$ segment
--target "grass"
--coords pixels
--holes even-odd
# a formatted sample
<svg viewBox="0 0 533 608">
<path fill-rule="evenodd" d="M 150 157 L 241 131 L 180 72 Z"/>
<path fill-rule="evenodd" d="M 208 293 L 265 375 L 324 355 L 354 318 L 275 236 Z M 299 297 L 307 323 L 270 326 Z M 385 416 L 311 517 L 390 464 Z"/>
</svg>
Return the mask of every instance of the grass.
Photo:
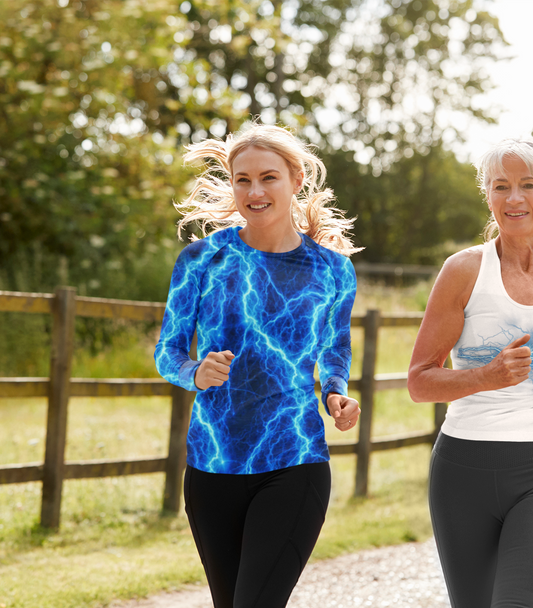
<svg viewBox="0 0 533 608">
<path fill-rule="evenodd" d="M 39 527 L 40 483 L 0 485 L 0 608 L 97 608 L 113 601 L 178 588 L 185 583 L 205 581 L 183 511 L 175 518 L 160 515 L 163 481 L 163 474 L 69 481 L 64 484 L 61 530 L 54 532 Z M 426 491 L 430 446 L 418 446 L 373 454 L 371 461 L 369 498 L 354 498 L 355 456 L 332 457 L 333 489 L 327 520 L 312 559 L 317 560 L 373 546 L 427 539 L 431 533 L 426 503 Z M 168 438 L 170 405 L 168 399 L 155 398 L 71 399 L 66 459 L 124 458 L 165 455 Z M 44 399 L 0 400 L 0 463 L 18 463 L 43 461 L 46 405 Z M 112 344 L 93 355 L 84 348 L 75 354 L 74 375 L 88 377 L 133 377 L 155 375 L 152 360 L 154 335 L 139 339 L 135 332 L 120 332 Z M 411 403 L 405 389 L 377 393 L 373 431 L 375 436 L 432 429 L 432 405 Z M 428 287 L 418 286 L 402 290 L 361 284 L 357 312 L 377 306 L 385 312 L 423 309 Z M 416 329 L 381 330 L 377 373 L 406 370 Z M 354 335 L 354 375 L 360 371 L 361 339 L 357 329 Z M 350 439 L 334 429 L 330 418 L 325 418 L 328 441 Z"/>
</svg>

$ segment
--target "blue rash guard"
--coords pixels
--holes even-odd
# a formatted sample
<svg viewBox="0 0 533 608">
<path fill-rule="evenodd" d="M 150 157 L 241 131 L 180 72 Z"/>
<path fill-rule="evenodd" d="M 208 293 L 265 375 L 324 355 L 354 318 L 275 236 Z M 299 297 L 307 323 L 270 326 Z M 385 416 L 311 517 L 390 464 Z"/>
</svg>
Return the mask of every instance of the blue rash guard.
<svg viewBox="0 0 533 608">
<path fill-rule="evenodd" d="M 318 363 L 323 403 L 330 391 L 346 395 L 351 359 L 350 319 L 356 290 L 355 272 L 349 259 L 319 245 L 303 234 L 299 248 L 285 253 L 262 252 L 245 245 L 238 233 L 241 228 L 227 228 L 186 246 L 179 256 L 173 272 L 160 338 L 155 351 L 156 368 L 166 380 L 190 391 L 198 391 L 193 407 L 187 441 L 187 461 L 190 466 L 207 472 L 231 474 L 255 474 L 307 463 L 329 461 L 329 454 L 314 389 L 314 366 Z M 211 351 L 217 352 L 229 350 L 235 355 L 230 367 L 229 380 L 221 386 L 199 391 L 194 382 L 194 375 L 203 358 Z M 192 360 L 188 355 L 195 328 L 198 336 L 197 349 L 199 361 Z"/>
</svg>

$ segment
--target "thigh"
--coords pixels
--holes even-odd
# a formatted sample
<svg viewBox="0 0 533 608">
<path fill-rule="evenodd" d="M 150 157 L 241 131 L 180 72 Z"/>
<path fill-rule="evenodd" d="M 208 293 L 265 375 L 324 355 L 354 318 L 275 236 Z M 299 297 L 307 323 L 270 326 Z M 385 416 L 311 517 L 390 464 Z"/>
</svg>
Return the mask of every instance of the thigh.
<svg viewBox="0 0 533 608">
<path fill-rule="evenodd" d="M 533 608 L 533 490 L 519 501 L 506 515 L 504 522 L 500 539 L 498 558 L 498 564 L 491 608 Z"/>
<path fill-rule="evenodd" d="M 490 608 L 497 561 L 498 546 L 502 525 L 493 471 L 459 465 L 448 461 L 433 453 L 430 474 L 429 497 L 431 517 L 438 551 L 451 602 L 453 608 Z"/>
<path fill-rule="evenodd" d="M 301 465 L 278 471 L 255 494 L 248 511 L 244 532 L 240 566 L 235 595 L 234 608 L 284 608 L 313 549 L 323 524 L 329 499 L 331 480 L 329 463 L 318 463 Z"/>
<path fill-rule="evenodd" d="M 233 608 L 235 586 L 239 568 L 243 530 L 249 498 L 246 488 L 246 476 L 228 475 L 207 473 L 187 466 L 185 477 L 184 490 L 185 498 L 185 508 L 196 545 L 206 573 L 215 608 Z"/>
</svg>

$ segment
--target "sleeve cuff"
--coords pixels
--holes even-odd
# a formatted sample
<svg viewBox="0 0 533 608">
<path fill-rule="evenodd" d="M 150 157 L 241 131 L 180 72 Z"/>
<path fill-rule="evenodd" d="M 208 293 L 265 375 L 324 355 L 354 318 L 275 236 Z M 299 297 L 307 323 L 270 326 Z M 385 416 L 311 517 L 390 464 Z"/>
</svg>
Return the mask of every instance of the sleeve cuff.
<svg viewBox="0 0 533 608">
<path fill-rule="evenodd" d="M 196 371 L 200 365 L 202 361 L 190 360 L 182 364 L 179 371 L 179 375 L 180 385 L 188 391 L 195 392 L 200 392 L 201 390 L 196 385 L 194 381 Z"/>
<path fill-rule="evenodd" d="M 347 392 L 348 387 L 347 383 L 343 378 L 337 377 L 330 377 L 325 383 L 322 387 L 321 398 L 322 398 L 322 402 L 326 411 L 329 416 L 329 411 L 327 405 L 327 398 L 328 394 L 332 392 L 347 396 Z"/>
</svg>

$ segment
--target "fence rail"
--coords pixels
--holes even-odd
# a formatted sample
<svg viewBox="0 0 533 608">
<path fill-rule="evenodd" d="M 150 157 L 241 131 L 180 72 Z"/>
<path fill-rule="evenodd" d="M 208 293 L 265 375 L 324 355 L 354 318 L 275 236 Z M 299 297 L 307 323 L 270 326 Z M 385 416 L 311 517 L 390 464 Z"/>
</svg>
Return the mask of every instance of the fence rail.
<svg viewBox="0 0 533 608">
<path fill-rule="evenodd" d="M 0 312 L 19 312 L 39 314 L 52 314 L 51 378 L 0 378 L 0 398 L 48 397 L 46 442 L 44 463 L 15 464 L 0 467 L 0 484 L 42 481 L 41 525 L 54 528 L 59 526 L 63 480 L 165 472 L 163 507 L 166 511 L 177 512 L 180 506 L 182 477 L 185 466 L 185 449 L 192 394 L 161 379 L 87 379 L 70 377 L 74 338 L 74 317 L 121 318 L 139 321 L 162 321 L 165 303 L 140 302 L 76 296 L 74 287 L 59 287 L 54 294 L 25 293 L 0 291 Z M 96 460 L 81 462 L 64 462 L 69 397 L 117 397 L 121 396 L 169 396 L 172 401 L 168 456 L 164 458 L 150 458 L 135 460 Z M 364 351 L 361 377 L 349 379 L 348 387 L 361 393 L 361 412 L 358 442 L 333 442 L 329 444 L 330 454 L 357 454 L 355 494 L 362 496 L 367 494 L 369 465 L 371 452 L 434 442 L 444 418 L 447 404 L 435 403 L 434 427 L 433 431 L 371 439 L 374 398 L 376 391 L 403 388 L 407 385 L 407 373 L 376 374 L 377 340 L 380 327 L 419 326 L 423 313 L 382 315 L 378 310 L 368 310 L 366 315 L 352 316 L 351 327 L 362 327 L 364 331 Z"/>
<path fill-rule="evenodd" d="M 392 276 L 397 278 L 406 277 L 429 278 L 436 275 L 440 269 L 438 266 L 410 265 L 391 264 L 381 263 L 370 263 L 362 261 L 354 264 L 357 275 L 382 276 Z"/>
</svg>

